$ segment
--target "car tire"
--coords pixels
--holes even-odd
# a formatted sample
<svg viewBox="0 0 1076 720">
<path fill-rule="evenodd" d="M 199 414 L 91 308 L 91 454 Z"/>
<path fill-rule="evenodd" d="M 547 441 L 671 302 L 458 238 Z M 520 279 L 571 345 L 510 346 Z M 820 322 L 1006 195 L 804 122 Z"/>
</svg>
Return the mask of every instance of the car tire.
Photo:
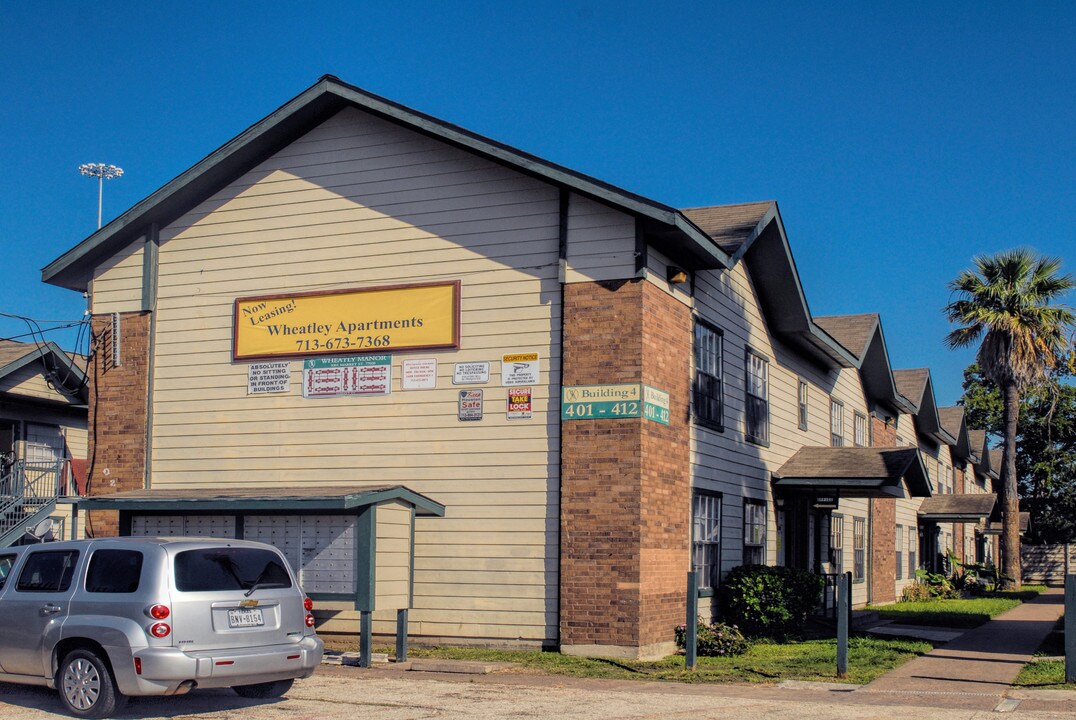
<svg viewBox="0 0 1076 720">
<path fill-rule="evenodd" d="M 109 664 L 100 656 L 91 650 L 79 649 L 69 653 L 61 660 L 56 678 L 56 684 L 62 703 L 70 714 L 83 718 L 107 718 L 119 711 L 126 705 L 127 698 L 118 691 Z"/>
<path fill-rule="evenodd" d="M 246 698 L 261 699 L 276 698 L 280 697 L 290 690 L 294 681 L 293 679 L 287 679 L 262 683 L 234 686 L 232 689 L 240 696 Z"/>
</svg>

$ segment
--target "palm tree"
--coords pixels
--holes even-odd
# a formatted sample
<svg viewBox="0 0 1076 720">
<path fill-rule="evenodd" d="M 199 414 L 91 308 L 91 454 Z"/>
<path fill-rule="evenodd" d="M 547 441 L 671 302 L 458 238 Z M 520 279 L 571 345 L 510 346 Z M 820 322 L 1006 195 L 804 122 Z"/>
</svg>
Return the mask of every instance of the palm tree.
<svg viewBox="0 0 1076 720">
<path fill-rule="evenodd" d="M 947 335 L 946 343 L 951 349 L 967 347 L 982 339 L 976 359 L 985 377 L 998 387 L 1002 395 L 1003 452 L 1000 476 L 1003 532 L 1002 551 L 1002 572 L 1018 588 L 1021 582 L 1019 527 L 1019 504 L 1015 463 L 1016 434 L 1021 392 L 1031 383 L 1043 378 L 1070 349 L 1076 317 L 1067 307 L 1052 303 L 1076 285 L 1071 275 L 1059 274 L 1061 260 L 1040 256 L 1030 249 L 1017 249 L 990 256 L 978 256 L 973 259 L 974 268 L 962 271 L 948 286 L 957 297 L 944 308 L 949 321 L 960 326 Z"/>
</svg>

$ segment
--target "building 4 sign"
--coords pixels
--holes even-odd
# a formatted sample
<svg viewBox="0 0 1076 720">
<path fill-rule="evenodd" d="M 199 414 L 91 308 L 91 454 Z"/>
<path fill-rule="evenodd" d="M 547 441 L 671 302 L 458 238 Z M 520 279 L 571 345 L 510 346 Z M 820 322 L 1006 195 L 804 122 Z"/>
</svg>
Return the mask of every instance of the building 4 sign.
<svg viewBox="0 0 1076 720">
<path fill-rule="evenodd" d="M 345 355 L 419 349 L 458 349 L 460 333 L 460 282 L 446 282 L 322 292 L 237 298 L 234 304 L 233 327 L 233 360 L 247 360 L 326 355 Z"/>
<path fill-rule="evenodd" d="M 665 425 L 669 425 L 669 393 L 641 384 L 627 384 L 578 386 L 566 386 L 562 387 L 561 420 L 569 420 L 618 419 L 643 417 Z"/>
</svg>

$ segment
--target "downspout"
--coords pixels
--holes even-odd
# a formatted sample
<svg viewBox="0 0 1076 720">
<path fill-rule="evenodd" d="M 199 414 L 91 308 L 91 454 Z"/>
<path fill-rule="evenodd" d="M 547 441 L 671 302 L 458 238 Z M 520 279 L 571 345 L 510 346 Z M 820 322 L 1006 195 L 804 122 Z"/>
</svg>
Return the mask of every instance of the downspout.
<svg viewBox="0 0 1076 720">
<path fill-rule="evenodd" d="M 564 363 L 565 351 L 564 347 L 565 329 L 565 288 L 567 280 L 568 218 L 570 203 L 570 191 L 566 188 L 560 186 L 558 208 L 558 271 L 560 286 L 560 367 L 558 387 L 562 387 L 564 382 Z M 561 567 L 563 539 L 563 499 L 564 495 L 563 482 L 563 423 L 558 416 L 558 440 L 559 444 L 558 471 L 558 523 L 557 546 L 558 569 L 556 590 L 558 617 L 556 636 L 556 646 L 561 647 L 560 625 L 562 602 L 562 588 L 563 580 Z M 561 399 L 558 395 L 558 407 Z"/>
<path fill-rule="evenodd" d="M 152 483 L 153 400 L 154 384 L 156 317 L 156 308 L 158 293 L 159 239 L 159 226 L 154 222 L 147 230 L 143 253 L 142 292 L 141 311 L 149 313 L 149 324 L 146 363 L 147 367 L 146 412 L 144 472 L 144 488 L 149 489 Z"/>
</svg>

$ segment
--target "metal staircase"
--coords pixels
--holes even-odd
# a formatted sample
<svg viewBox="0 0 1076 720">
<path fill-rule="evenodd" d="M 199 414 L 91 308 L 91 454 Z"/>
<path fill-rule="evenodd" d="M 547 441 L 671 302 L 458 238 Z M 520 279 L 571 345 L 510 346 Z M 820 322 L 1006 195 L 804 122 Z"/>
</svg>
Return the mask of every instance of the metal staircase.
<svg viewBox="0 0 1076 720">
<path fill-rule="evenodd" d="M 0 548 L 7 547 L 17 542 L 26 535 L 26 530 L 49 516 L 55 510 L 57 499 L 67 494 L 63 460 L 52 462 L 29 462 L 18 459 L 0 479 Z"/>
</svg>

